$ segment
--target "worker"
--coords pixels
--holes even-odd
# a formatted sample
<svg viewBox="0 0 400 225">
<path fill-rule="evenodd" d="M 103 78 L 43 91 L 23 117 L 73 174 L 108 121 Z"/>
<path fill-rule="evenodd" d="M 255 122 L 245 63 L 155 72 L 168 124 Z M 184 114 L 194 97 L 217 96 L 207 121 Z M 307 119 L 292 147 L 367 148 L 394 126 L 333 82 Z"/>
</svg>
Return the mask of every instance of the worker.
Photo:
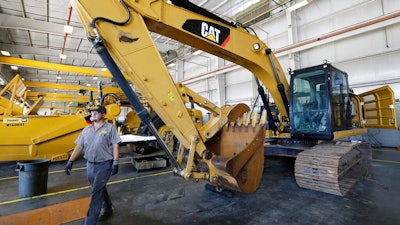
<svg viewBox="0 0 400 225">
<path fill-rule="evenodd" d="M 66 165 L 65 170 L 66 174 L 70 175 L 73 163 L 82 153 L 84 150 L 84 157 L 87 161 L 87 177 L 91 187 L 90 196 L 90 203 L 86 218 L 85 219 L 85 225 L 95 225 L 99 221 L 105 220 L 111 216 L 113 212 L 113 206 L 106 188 L 106 184 L 111 175 L 118 173 L 119 147 L 120 138 L 114 125 L 105 120 L 106 110 L 102 105 L 97 105 L 91 113 L 92 124 L 84 128 L 80 135 L 75 141 L 76 145 Z"/>
</svg>

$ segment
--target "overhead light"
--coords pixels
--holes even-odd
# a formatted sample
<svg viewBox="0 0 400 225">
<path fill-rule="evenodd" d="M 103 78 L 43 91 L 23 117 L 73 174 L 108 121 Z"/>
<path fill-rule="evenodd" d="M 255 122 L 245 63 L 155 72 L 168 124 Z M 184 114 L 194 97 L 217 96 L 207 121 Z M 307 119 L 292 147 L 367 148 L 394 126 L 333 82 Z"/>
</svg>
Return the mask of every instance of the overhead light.
<svg viewBox="0 0 400 225">
<path fill-rule="evenodd" d="M 10 52 L 2 50 L 1 49 L 1 54 L 4 56 L 11 56 Z"/>
<path fill-rule="evenodd" d="M 101 68 L 101 71 L 107 71 L 109 69 L 105 68 Z"/>
<path fill-rule="evenodd" d="M 58 89 L 54 89 L 54 91 L 58 91 Z"/>
<path fill-rule="evenodd" d="M 9 67 L 13 70 L 18 70 L 18 67 L 13 65 Z"/>
<path fill-rule="evenodd" d="M 88 83 L 88 84 L 85 85 L 88 86 L 88 87 L 92 85 Z"/>
<path fill-rule="evenodd" d="M 73 31 L 73 27 L 68 25 L 65 25 L 64 28 L 64 33 L 68 34 L 72 34 Z"/>
<path fill-rule="evenodd" d="M 93 80 L 97 80 L 99 78 L 97 77 L 93 77 Z"/>
<path fill-rule="evenodd" d="M 66 59 L 67 57 L 68 56 L 64 54 L 60 54 L 59 58 L 60 57 L 62 59 Z"/>
<path fill-rule="evenodd" d="M 236 15 L 242 12 L 252 6 L 258 3 L 259 2 L 261 1 L 259 0 L 247 0 L 246 2 L 245 0 L 243 4 L 237 4 L 234 8 L 233 6 L 231 14 L 233 15 Z"/>
<path fill-rule="evenodd" d="M 198 55 L 204 52 L 202 50 L 198 50 L 192 53 L 194 55 Z"/>
<path fill-rule="evenodd" d="M 304 0 L 300 2 L 287 8 L 287 10 L 291 12 L 292 11 L 296 10 L 308 4 L 309 3 L 308 0 Z"/>
<path fill-rule="evenodd" d="M 172 63 L 167 66 L 169 67 L 173 67 L 177 64 L 174 63 Z"/>
<path fill-rule="evenodd" d="M 61 76 L 56 76 L 56 79 L 61 79 Z"/>
</svg>

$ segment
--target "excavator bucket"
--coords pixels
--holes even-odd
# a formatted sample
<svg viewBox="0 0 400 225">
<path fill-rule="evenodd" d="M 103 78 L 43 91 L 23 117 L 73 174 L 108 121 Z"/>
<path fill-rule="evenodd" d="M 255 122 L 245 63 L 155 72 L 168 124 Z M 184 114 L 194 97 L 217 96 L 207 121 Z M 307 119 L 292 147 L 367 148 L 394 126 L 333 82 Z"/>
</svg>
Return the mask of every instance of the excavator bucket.
<svg viewBox="0 0 400 225">
<path fill-rule="evenodd" d="M 219 176 L 216 182 L 217 186 L 242 192 L 248 194 L 254 192 L 258 187 L 261 180 L 264 164 L 264 148 L 265 130 L 263 126 L 258 124 L 245 124 L 239 123 L 231 123 L 224 127 L 217 136 L 206 143 L 207 148 L 212 152 L 214 156 L 210 161 L 219 172 Z M 238 112 L 232 111 L 232 115 Z M 241 111 L 244 109 L 238 109 Z"/>
</svg>

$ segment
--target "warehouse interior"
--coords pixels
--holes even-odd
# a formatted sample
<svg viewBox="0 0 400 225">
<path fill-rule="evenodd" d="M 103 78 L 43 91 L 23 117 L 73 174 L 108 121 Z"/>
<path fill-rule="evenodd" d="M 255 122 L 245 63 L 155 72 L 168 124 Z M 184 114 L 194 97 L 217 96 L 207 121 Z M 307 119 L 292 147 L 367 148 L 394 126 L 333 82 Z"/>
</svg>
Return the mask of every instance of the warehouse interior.
<svg viewBox="0 0 400 225">
<path fill-rule="evenodd" d="M 90 189 L 86 176 L 86 160 L 81 158 L 75 162 L 71 176 L 66 175 L 64 169 L 82 129 L 89 124 L 90 112 L 96 104 L 103 104 L 107 109 L 107 120 L 116 126 L 121 136 L 119 173 L 110 178 L 107 187 L 115 208 L 113 216 L 101 224 L 400 224 L 396 206 L 400 201 L 400 71 L 397 65 L 400 58 L 400 2 L 389 0 L 358 0 L 346 1 L 324 0 L 166 0 L 144 1 L 112 0 L 98 4 L 93 0 L 6 0 L 0 2 L 0 169 L 0 224 L 82 224 L 88 210 Z M 309 158 L 308 152 L 323 149 L 327 143 L 362 154 L 346 173 L 341 171 L 342 157 L 336 172 L 341 176 L 360 172 L 348 191 L 341 177 L 329 187 L 306 169 L 301 172 L 300 163 Z M 331 91 L 328 108 L 319 107 L 310 118 L 305 111 L 296 109 L 296 103 L 302 103 L 303 107 L 311 105 L 312 94 L 307 99 L 303 93 L 312 88 L 301 88 L 295 76 L 319 75 L 314 71 L 327 71 L 316 91 Z M 44 191 L 26 196 L 21 192 L 39 189 L 25 186 L 32 177 L 21 165 L 46 159 L 39 184 Z M 344 104 L 335 101 L 335 87 L 348 87 Z M 103 46 L 114 61 L 107 61 L 97 53 Z M 325 168 L 322 162 L 316 166 L 320 171 Z M 309 79 L 310 86 L 320 81 Z M 108 17 L 117 23 L 105 22 Z M 337 82 L 336 74 L 343 76 Z"/>
</svg>

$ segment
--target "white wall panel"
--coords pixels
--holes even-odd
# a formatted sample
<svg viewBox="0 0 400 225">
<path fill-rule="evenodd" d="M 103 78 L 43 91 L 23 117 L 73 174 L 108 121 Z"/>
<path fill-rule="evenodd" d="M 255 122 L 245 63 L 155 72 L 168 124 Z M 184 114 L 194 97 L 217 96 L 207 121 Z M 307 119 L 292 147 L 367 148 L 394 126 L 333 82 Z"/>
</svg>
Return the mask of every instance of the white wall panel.
<svg viewBox="0 0 400 225">
<path fill-rule="evenodd" d="M 386 34 L 386 38 L 388 45 L 387 47 L 390 48 L 399 49 L 400 47 L 400 24 L 398 23 L 387 27 L 386 28 L 385 32 Z M 399 0 L 398 2 L 400 2 Z"/>
<path fill-rule="evenodd" d="M 287 46 L 288 41 L 288 37 L 287 33 L 280 33 L 279 35 L 273 36 L 269 38 L 268 39 L 267 43 L 266 43 L 270 49 L 275 50 L 279 48 Z"/>
<path fill-rule="evenodd" d="M 247 82 L 252 80 L 252 73 L 246 69 L 242 68 L 233 71 L 226 74 L 226 85 L 229 86 L 233 84 L 242 83 Z"/>
<path fill-rule="evenodd" d="M 249 101 L 253 98 L 254 94 L 254 90 L 253 85 L 254 85 L 252 73 L 247 70 L 243 68 L 242 68 L 229 73 L 226 76 L 226 100 L 228 104 L 232 104 L 238 102 Z"/>
<path fill-rule="evenodd" d="M 278 35 L 287 31 L 286 13 L 285 12 L 281 12 L 259 23 L 255 25 L 255 29 L 257 33 L 267 32 L 269 37 L 270 36 L 274 36 Z M 268 29 L 264 29 L 266 28 L 265 24 L 268 24 Z"/>
<path fill-rule="evenodd" d="M 220 105 L 219 102 L 219 93 L 217 87 L 218 86 L 217 79 L 214 77 L 210 77 L 210 78 L 195 82 L 189 84 L 186 86 L 195 92 L 211 101 L 213 104 Z"/>
<path fill-rule="evenodd" d="M 363 90 L 368 91 L 366 90 L 371 89 L 388 84 L 390 85 L 395 93 L 396 98 L 400 100 L 400 89 L 398 85 L 400 82 L 400 71 L 399 66 L 400 52 L 398 51 L 388 53 L 361 58 L 354 60 L 349 60 L 337 63 L 336 66 L 345 71 L 349 74 L 349 82 L 350 86 L 357 87 L 364 86 Z"/>
<path fill-rule="evenodd" d="M 384 0 L 382 4 L 383 6 L 384 11 L 387 13 L 391 13 L 399 10 L 400 8 L 400 1 L 396 0 Z"/>
<path fill-rule="evenodd" d="M 299 58 L 300 62 L 300 66 L 301 68 L 310 66 L 314 65 L 318 65 L 323 63 L 323 60 L 327 60 L 331 62 L 336 58 L 335 56 L 335 52 L 334 43 L 330 43 L 328 44 L 317 47 L 319 48 L 314 48 L 308 49 L 305 51 L 300 52 Z"/>
</svg>

